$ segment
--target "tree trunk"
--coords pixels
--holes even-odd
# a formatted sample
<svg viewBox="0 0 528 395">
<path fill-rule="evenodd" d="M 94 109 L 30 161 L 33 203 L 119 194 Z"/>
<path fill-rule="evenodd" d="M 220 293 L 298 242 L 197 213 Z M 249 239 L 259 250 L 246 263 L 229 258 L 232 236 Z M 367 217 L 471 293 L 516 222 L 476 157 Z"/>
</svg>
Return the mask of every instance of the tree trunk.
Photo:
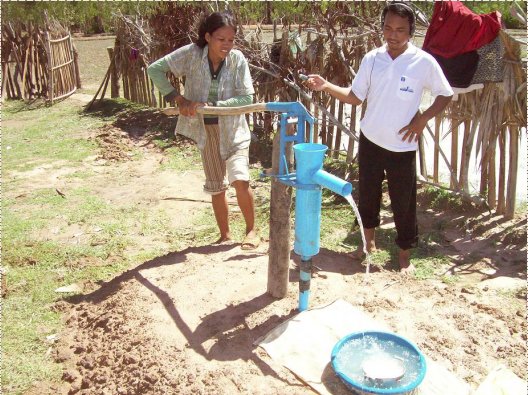
<svg viewBox="0 0 528 395">
<path fill-rule="evenodd" d="M 271 24 L 272 22 L 272 12 L 273 2 L 268 0 L 267 2 L 266 0 L 266 18 L 265 23 L 267 24 Z"/>
</svg>

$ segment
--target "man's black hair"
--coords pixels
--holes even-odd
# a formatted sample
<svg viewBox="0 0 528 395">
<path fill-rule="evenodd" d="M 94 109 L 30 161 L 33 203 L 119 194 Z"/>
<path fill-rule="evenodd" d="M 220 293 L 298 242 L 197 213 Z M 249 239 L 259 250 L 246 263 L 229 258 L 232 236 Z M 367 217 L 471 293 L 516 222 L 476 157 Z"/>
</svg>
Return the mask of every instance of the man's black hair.
<svg viewBox="0 0 528 395">
<path fill-rule="evenodd" d="M 404 18 L 408 19 L 409 23 L 409 32 L 411 37 L 414 34 L 416 26 L 415 19 L 416 19 L 414 11 L 411 7 L 403 2 L 391 2 L 384 8 L 381 17 L 381 23 L 382 27 L 383 27 L 387 13 L 390 12 Z"/>
</svg>

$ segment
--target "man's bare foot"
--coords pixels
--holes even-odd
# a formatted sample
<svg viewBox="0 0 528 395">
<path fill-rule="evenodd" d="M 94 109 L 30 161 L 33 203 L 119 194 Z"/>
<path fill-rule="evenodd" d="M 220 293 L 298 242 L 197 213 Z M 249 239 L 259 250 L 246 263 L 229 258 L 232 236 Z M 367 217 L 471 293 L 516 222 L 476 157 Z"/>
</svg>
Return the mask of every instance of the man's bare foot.
<svg viewBox="0 0 528 395">
<path fill-rule="evenodd" d="M 365 245 L 358 247 L 358 249 L 348 255 L 355 260 L 362 260 L 366 257 L 364 249 L 366 245 L 366 250 L 368 254 L 371 254 L 377 252 L 375 241 L 375 228 L 364 228 L 365 241 Z"/>
<path fill-rule="evenodd" d="M 352 252 L 348 254 L 349 257 L 355 260 L 363 260 L 366 256 L 364 251 L 362 247 L 359 247 L 359 248 Z M 369 250 L 367 248 L 367 253 L 372 254 L 378 252 L 378 248 L 374 247 Z"/>
<path fill-rule="evenodd" d="M 401 250 L 400 248 L 399 255 L 399 260 L 400 272 L 405 275 L 410 275 L 414 273 L 416 269 L 415 269 L 414 265 L 410 262 L 410 250 Z"/>
</svg>

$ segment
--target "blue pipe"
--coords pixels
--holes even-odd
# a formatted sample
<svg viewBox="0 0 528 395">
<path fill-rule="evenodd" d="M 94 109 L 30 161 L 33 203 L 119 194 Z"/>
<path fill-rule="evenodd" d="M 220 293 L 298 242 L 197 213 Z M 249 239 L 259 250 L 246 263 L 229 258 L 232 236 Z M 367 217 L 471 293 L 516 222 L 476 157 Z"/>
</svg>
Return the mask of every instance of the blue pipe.
<svg viewBox="0 0 528 395">
<path fill-rule="evenodd" d="M 350 183 L 343 180 L 323 170 L 319 170 L 313 174 L 312 178 L 313 182 L 329 189 L 335 193 L 340 195 L 344 197 L 352 193 L 352 186 Z"/>
<path fill-rule="evenodd" d="M 322 144 L 308 143 L 294 144 L 294 151 L 296 167 L 296 184 L 295 217 L 295 234 L 294 251 L 302 257 L 301 262 L 299 288 L 300 292 L 299 299 L 299 310 L 304 312 L 308 307 L 308 303 L 312 264 L 310 259 L 319 252 L 322 194 L 322 187 L 326 187 L 334 192 L 343 196 L 351 194 L 352 190 L 352 185 L 322 170 L 323 160 L 328 147 Z"/>
<path fill-rule="evenodd" d="M 300 271 L 299 286 L 299 311 L 303 311 L 307 310 L 310 292 L 310 284 L 312 268 L 312 261 L 311 257 L 306 257 L 302 256 L 301 259 Z"/>
</svg>

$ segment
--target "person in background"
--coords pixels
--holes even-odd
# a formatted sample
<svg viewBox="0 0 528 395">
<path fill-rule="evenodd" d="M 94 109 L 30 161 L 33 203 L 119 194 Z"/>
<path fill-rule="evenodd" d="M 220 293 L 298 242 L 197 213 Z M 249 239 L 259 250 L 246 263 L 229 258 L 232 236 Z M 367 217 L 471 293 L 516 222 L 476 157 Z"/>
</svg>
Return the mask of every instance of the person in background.
<svg viewBox="0 0 528 395">
<path fill-rule="evenodd" d="M 231 14 L 215 12 L 201 18 L 198 30 L 198 38 L 196 42 L 182 47 L 154 62 L 148 68 L 148 75 L 167 101 L 177 104 L 180 114 L 175 131 L 195 141 L 200 151 L 206 179 L 204 187 L 204 191 L 212 196 L 212 206 L 220 233 L 217 243 L 231 240 L 226 192 L 230 184 L 235 188 L 238 204 L 244 217 L 246 226 L 245 237 L 241 246 L 244 250 L 258 248 L 260 238 L 255 227 L 254 197 L 250 186 L 249 157 L 250 132 L 244 115 L 212 116 L 197 114 L 197 107 L 204 106 L 232 107 L 252 104 L 254 90 L 247 60 L 239 50 L 233 49 L 237 24 Z M 176 77 L 185 77 L 184 95 L 179 94 L 166 77 L 166 72 L 170 72 Z"/>
<path fill-rule="evenodd" d="M 413 10 L 405 3 L 393 2 L 384 8 L 381 17 L 384 45 L 371 51 L 364 56 L 351 87 L 339 87 L 327 81 L 319 75 L 311 74 L 305 83 L 308 88 L 318 91 L 324 91 L 339 100 L 356 106 L 367 100 L 366 112 L 360 123 L 361 129 L 358 154 L 359 170 L 359 212 L 365 231 L 366 245 L 351 255 L 360 260 L 365 250 L 370 253 L 376 251 L 375 230 L 380 224 L 380 212 L 383 180 L 387 177 L 388 187 L 397 235 L 395 242 L 399 248 L 398 260 L 401 272 L 411 273 L 415 270 L 410 260 L 411 248 L 415 247 L 418 239 L 418 231 L 416 213 L 416 152 L 419 139 L 428 121 L 442 111 L 451 100 L 453 92 L 439 65 L 431 55 L 414 46 L 410 41 L 415 29 L 415 16 Z M 429 89 L 435 98 L 432 104 L 423 112 L 418 111 L 424 87 Z"/>
</svg>

